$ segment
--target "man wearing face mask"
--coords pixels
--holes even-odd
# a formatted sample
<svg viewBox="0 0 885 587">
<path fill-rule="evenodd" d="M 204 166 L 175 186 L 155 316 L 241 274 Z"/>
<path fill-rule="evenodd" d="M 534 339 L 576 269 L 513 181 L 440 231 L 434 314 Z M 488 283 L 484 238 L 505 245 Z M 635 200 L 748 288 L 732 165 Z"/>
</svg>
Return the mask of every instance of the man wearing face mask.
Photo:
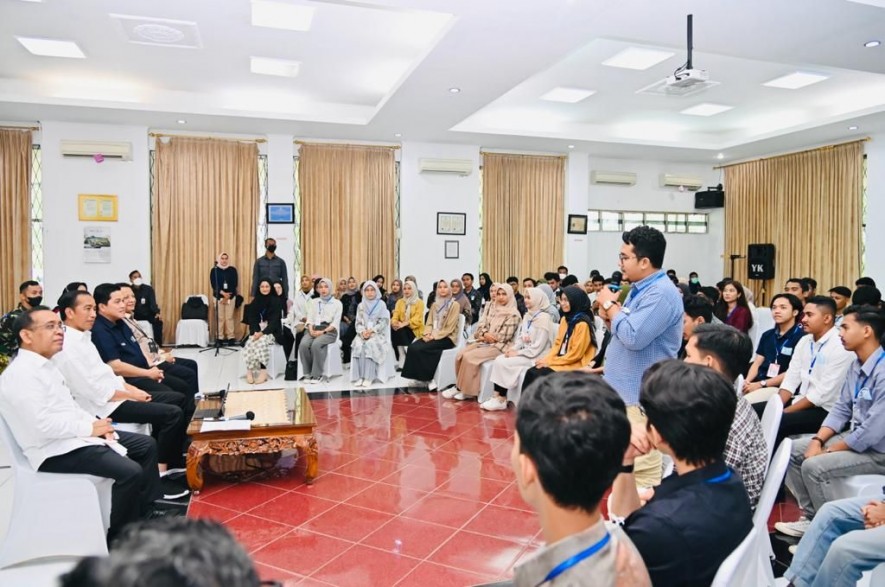
<svg viewBox="0 0 885 587">
<path fill-rule="evenodd" d="M 17 307 L 0 318 L 0 355 L 10 358 L 16 353 L 19 347 L 18 340 L 13 331 L 12 326 L 16 318 L 20 315 L 37 306 L 41 305 L 43 298 L 43 288 L 38 282 L 30 280 L 24 282 L 19 286 L 20 298 L 20 302 Z"/>
<path fill-rule="evenodd" d="M 152 287 L 144 283 L 141 274 L 137 269 L 129 273 L 129 277 L 135 297 L 136 304 L 133 314 L 136 321 L 147 321 L 152 325 L 153 331 L 153 337 L 161 346 L 163 343 L 163 324 L 160 314 L 160 308 L 157 303 L 155 293 Z"/>
<path fill-rule="evenodd" d="M 286 263 L 280 258 L 275 253 L 277 247 L 275 239 L 268 237 L 265 241 L 266 253 L 262 256 L 257 258 L 253 266 L 251 295 L 253 298 L 257 295 L 259 282 L 263 279 L 266 279 L 273 283 L 277 281 L 281 282 L 283 289 L 283 298 L 288 299 L 289 284 L 288 280 Z"/>
</svg>

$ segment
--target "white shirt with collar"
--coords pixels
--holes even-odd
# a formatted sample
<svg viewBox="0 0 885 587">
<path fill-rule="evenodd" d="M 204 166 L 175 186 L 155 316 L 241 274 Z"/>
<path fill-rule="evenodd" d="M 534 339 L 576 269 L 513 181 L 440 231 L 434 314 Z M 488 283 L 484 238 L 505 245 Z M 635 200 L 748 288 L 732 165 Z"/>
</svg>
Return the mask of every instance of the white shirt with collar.
<svg viewBox="0 0 885 587">
<path fill-rule="evenodd" d="M 803 396 L 814 405 L 829 412 L 838 399 L 849 368 L 855 357 L 854 353 L 847 351 L 842 344 L 837 328 L 833 327 L 816 342 L 811 334 L 802 337 L 794 348 L 792 362 L 779 388 L 798 394 L 797 398 Z"/>
<path fill-rule="evenodd" d="M 287 317 L 287 324 L 291 327 L 297 326 L 303 320 L 307 318 L 309 303 L 311 299 L 311 292 L 304 293 L 300 288 L 295 294 L 292 306 Z"/>
<path fill-rule="evenodd" d="M 109 417 L 123 401 L 110 401 L 116 391 L 125 390 L 125 383 L 122 377 L 115 375 L 111 367 L 103 362 L 97 349 L 91 340 L 91 331 L 82 332 L 67 325 L 65 330 L 63 350 L 56 354 L 51 361 L 62 374 L 76 402 L 87 412 L 102 418 Z"/>
<path fill-rule="evenodd" d="M 84 447 L 107 444 L 104 440 L 92 436 L 92 428 L 95 417 L 82 409 L 74 400 L 61 373 L 49 360 L 31 351 L 21 349 L 5 371 L 0 376 L 0 412 L 11 430 L 16 441 L 36 471 L 47 458 L 65 454 Z"/>
</svg>

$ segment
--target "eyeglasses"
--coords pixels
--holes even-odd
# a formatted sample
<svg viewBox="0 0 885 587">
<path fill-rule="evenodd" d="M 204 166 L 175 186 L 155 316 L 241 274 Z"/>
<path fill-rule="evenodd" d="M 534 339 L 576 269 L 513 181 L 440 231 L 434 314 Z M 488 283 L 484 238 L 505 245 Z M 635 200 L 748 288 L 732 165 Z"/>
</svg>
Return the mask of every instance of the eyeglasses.
<svg viewBox="0 0 885 587">
<path fill-rule="evenodd" d="M 33 331 L 42 330 L 49 332 L 53 332 L 58 331 L 65 332 L 65 325 L 60 322 L 47 322 L 49 323 L 42 324 L 29 329 L 29 330 Z"/>
<path fill-rule="evenodd" d="M 618 255 L 619 261 L 623 263 L 624 262 L 630 259 L 636 259 L 639 257 L 633 256 L 628 256 L 622 253 Z"/>
</svg>

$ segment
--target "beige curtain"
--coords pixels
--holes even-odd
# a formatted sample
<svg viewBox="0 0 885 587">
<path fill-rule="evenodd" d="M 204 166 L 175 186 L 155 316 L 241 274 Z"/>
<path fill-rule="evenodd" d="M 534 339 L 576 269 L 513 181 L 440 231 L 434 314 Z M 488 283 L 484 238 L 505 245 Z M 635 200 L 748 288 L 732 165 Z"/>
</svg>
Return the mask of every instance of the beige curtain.
<svg viewBox="0 0 885 587">
<path fill-rule="evenodd" d="M 747 255 L 748 245 L 756 243 L 774 243 L 776 251 L 774 280 L 747 282 L 747 259 L 741 259 L 735 263 L 735 277 L 753 289 L 758 304 L 768 304 L 772 296 L 781 290 L 786 278 L 810 276 L 818 280 L 818 292 L 825 292 L 830 288 L 841 284 L 851 288 L 860 274 L 862 221 L 862 188 L 863 142 L 854 142 L 733 165 L 725 168 L 726 215 L 725 275 L 730 275 L 729 254 Z"/>
<path fill-rule="evenodd" d="M 483 253 L 482 268 L 492 276 L 493 280 L 502 281 L 509 275 L 516 275 L 521 279 L 526 276 L 541 276 L 544 272 L 553 270 L 563 262 L 564 240 L 564 202 L 565 158 L 561 156 L 536 156 L 490 153 L 483 153 Z"/>
<path fill-rule="evenodd" d="M 303 272 L 307 274 L 321 274 L 334 280 L 349 276 L 366 279 L 382 273 L 390 282 L 395 275 L 395 166 L 394 149 L 387 147 L 329 144 L 301 144 L 298 178 L 301 192 Z"/>
<path fill-rule="evenodd" d="M 32 138 L 30 130 L 0 129 L 0 236 L 2 247 L 0 254 L 0 299 L 0 315 L 14 308 L 19 302 L 18 286 L 22 282 L 31 278 L 31 213 L 30 190 Z"/>
<path fill-rule="evenodd" d="M 256 230 L 259 202 L 257 144 L 233 141 L 173 137 L 167 143 L 157 142 L 154 175 L 155 192 L 152 196 L 152 279 L 164 321 L 164 342 L 173 343 L 182 303 L 189 294 L 205 294 L 212 305 L 209 273 L 219 252 L 229 252 L 232 265 L 238 268 L 240 293 L 247 297 L 256 250 Z"/>
</svg>

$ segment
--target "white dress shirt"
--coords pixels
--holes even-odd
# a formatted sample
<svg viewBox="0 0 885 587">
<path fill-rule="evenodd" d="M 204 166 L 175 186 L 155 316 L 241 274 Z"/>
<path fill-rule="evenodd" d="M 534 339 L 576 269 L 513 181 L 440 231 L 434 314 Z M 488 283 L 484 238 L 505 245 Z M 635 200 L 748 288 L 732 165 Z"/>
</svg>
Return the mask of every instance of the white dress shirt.
<svg viewBox="0 0 885 587">
<path fill-rule="evenodd" d="M 810 334 L 801 338 L 794 348 L 792 360 L 780 387 L 798 395 L 796 399 L 803 396 L 814 405 L 830 411 L 838 399 L 850 365 L 855 358 L 855 354 L 844 349 L 837 328 L 833 327 L 816 342 Z"/>
<path fill-rule="evenodd" d="M 115 375 L 111 367 L 102 361 L 97 349 L 91 340 L 91 331 L 82 332 L 67 325 L 65 330 L 63 350 L 56 354 L 51 361 L 62 374 L 75 400 L 85 411 L 101 418 L 109 417 L 123 401 L 110 401 L 115 392 L 126 389 L 123 378 Z"/>
<path fill-rule="evenodd" d="M 302 330 L 304 326 L 303 320 L 307 319 L 308 312 L 308 308 L 311 297 L 310 291 L 306 293 L 299 289 L 296 293 L 292 305 L 284 322 L 288 326 L 295 332 Z"/>
<path fill-rule="evenodd" d="M 311 325 L 315 327 L 322 323 L 326 323 L 337 330 L 341 321 L 343 308 L 341 302 L 334 298 L 328 301 L 324 301 L 320 298 L 313 298 L 308 305 L 307 324 Z"/>
<path fill-rule="evenodd" d="M 92 435 L 92 428 L 95 417 L 82 409 L 74 400 L 61 373 L 48 359 L 22 348 L 6 370 L 0 376 L 0 413 L 6 421 L 16 441 L 35 470 L 48 458 L 65 454 L 80 448 L 108 443 Z"/>
</svg>

